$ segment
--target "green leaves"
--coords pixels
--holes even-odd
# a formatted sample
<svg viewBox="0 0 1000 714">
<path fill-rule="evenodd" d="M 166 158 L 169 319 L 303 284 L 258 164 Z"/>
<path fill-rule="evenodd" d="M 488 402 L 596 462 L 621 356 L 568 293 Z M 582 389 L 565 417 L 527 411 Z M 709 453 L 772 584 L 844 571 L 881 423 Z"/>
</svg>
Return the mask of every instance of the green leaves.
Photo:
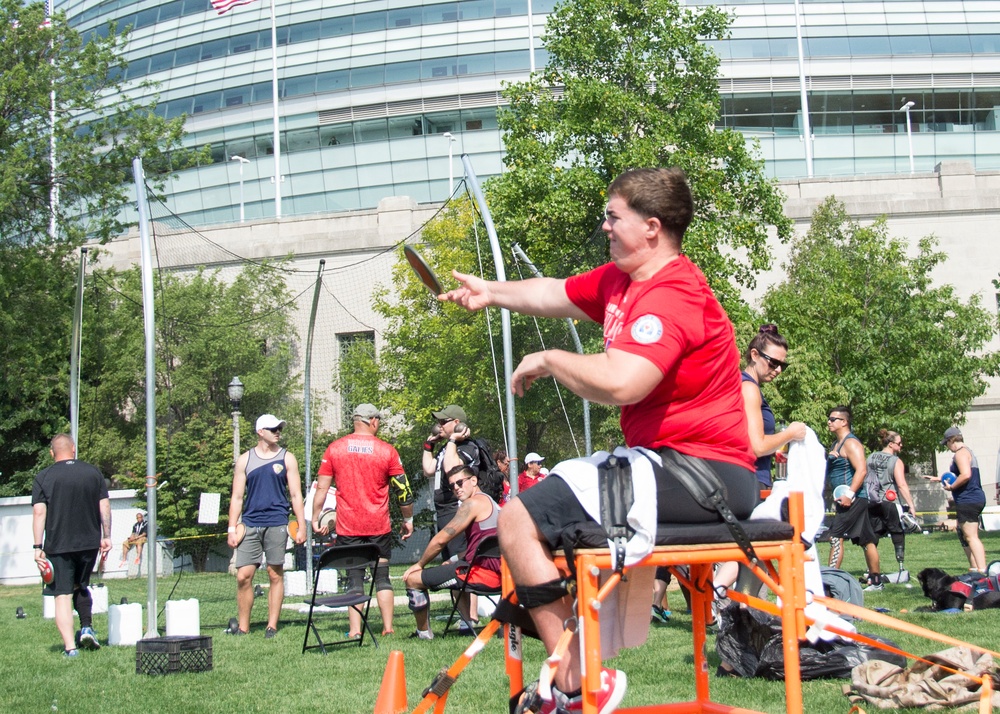
<svg viewBox="0 0 1000 714">
<path fill-rule="evenodd" d="M 674 0 L 637 1 L 577 0 L 559 4 L 548 20 L 544 40 L 551 59 L 547 68 L 527 82 L 504 88 L 511 106 L 498 117 L 505 134 L 507 172 L 487 184 L 491 207 L 501 240 L 520 240 L 547 274 L 562 277 L 607 260 L 603 240 L 581 245 L 600 223 L 606 201 L 605 186 L 626 168 L 677 165 L 687 172 L 696 200 L 696 215 L 683 249 L 700 266 L 730 312 L 743 312 L 737 286 L 753 287 L 756 274 L 770 266 L 767 229 L 774 225 L 782 242 L 790 236 L 790 223 L 783 214 L 781 195 L 775 184 L 764 177 L 762 161 L 748 152 L 741 134 L 715 130 L 720 104 L 717 88 L 719 58 L 699 40 L 726 36 L 730 17 L 712 7 L 689 9 Z M 567 242 L 575 246 L 574 260 L 566 264 Z"/>
<path fill-rule="evenodd" d="M 88 236 L 104 240 L 126 229 L 119 212 L 135 197 L 131 184 L 131 159 L 142 156 L 147 174 L 155 182 L 160 174 L 185 166 L 189 158 L 179 148 L 184 118 L 168 121 L 153 114 L 152 107 L 138 105 L 123 89 L 125 35 L 112 31 L 106 38 L 90 37 L 87 42 L 67 24 L 64 14 L 56 13 L 49 27 L 40 27 L 46 15 L 41 2 L 24 6 L 14 0 L 1 0 L 0 5 L 0 105 L 0 241 L 16 239 L 22 242 L 45 241 L 48 234 L 51 208 L 50 192 L 54 185 L 60 194 L 57 211 L 58 238 L 72 243 Z M 55 168 L 51 158 L 51 140 L 55 140 Z M 53 109 L 56 120 L 53 127 L 49 111 Z"/>
<path fill-rule="evenodd" d="M 818 207 L 808 234 L 794 240 L 786 270 L 787 280 L 767 291 L 762 309 L 788 339 L 793 367 L 777 381 L 776 410 L 789 418 L 806 420 L 823 434 L 825 411 L 839 402 L 849 404 L 854 411 L 855 433 L 873 449 L 878 429 L 887 428 L 904 434 L 908 451 L 922 458 L 932 457 L 943 430 L 963 416 L 973 399 L 985 391 L 985 378 L 1000 373 L 1000 354 L 983 351 L 996 329 L 994 317 L 983 308 L 978 295 L 963 303 L 950 285 L 932 287 L 932 271 L 945 259 L 932 236 L 921 239 L 912 258 L 905 241 L 889 236 L 884 218 L 866 227 L 851 220 L 842 204 L 831 198 Z"/>
</svg>

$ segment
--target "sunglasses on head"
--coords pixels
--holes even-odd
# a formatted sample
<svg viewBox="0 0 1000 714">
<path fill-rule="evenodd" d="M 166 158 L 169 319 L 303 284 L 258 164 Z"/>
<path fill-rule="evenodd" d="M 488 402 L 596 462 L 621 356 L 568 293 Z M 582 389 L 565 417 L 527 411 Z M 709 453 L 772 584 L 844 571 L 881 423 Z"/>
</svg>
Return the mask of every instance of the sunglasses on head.
<svg viewBox="0 0 1000 714">
<path fill-rule="evenodd" d="M 778 360 L 762 352 L 757 353 L 767 362 L 769 366 L 773 369 L 782 368 L 780 369 L 785 370 L 789 367 L 789 363 L 785 361 Z"/>
</svg>

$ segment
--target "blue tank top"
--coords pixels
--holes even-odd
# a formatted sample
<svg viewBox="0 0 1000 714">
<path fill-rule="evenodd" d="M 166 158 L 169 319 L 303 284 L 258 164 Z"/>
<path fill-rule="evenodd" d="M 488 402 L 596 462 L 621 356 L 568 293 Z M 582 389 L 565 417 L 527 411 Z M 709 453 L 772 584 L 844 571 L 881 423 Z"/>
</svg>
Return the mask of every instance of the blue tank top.
<svg viewBox="0 0 1000 714">
<path fill-rule="evenodd" d="M 980 471 L 977 458 L 968 446 L 962 447 L 968 449 L 971 457 L 971 476 L 970 480 L 960 487 L 951 491 L 956 504 L 982 504 L 986 502 L 986 497 L 981 485 L 980 475 Z M 953 459 L 950 469 L 953 473 L 958 474 L 959 470 L 954 458 Z"/>
<path fill-rule="evenodd" d="M 246 469 L 246 489 L 244 498 L 242 522 L 248 526 L 261 527 L 286 526 L 288 522 L 290 503 L 287 493 L 287 473 L 284 461 L 287 449 L 281 449 L 274 457 L 265 460 L 257 454 L 256 448 L 250 449 Z"/>
<path fill-rule="evenodd" d="M 774 413 L 766 399 L 757 382 L 744 371 L 741 375 L 741 381 L 754 383 L 760 392 L 764 435 L 771 435 L 775 434 L 776 423 Z M 755 474 L 758 481 L 764 486 L 769 488 L 772 484 L 771 474 L 773 455 L 769 454 L 757 458 L 755 464 Z"/>
<path fill-rule="evenodd" d="M 836 444 L 827 455 L 827 480 L 832 490 L 838 486 L 843 485 L 850 486 L 856 473 L 847 456 L 841 455 L 843 446 L 848 439 L 858 439 L 853 433 L 848 433 L 843 440 Z M 855 497 L 859 499 L 867 499 L 867 494 L 864 488 L 860 488 L 856 493 Z"/>
</svg>

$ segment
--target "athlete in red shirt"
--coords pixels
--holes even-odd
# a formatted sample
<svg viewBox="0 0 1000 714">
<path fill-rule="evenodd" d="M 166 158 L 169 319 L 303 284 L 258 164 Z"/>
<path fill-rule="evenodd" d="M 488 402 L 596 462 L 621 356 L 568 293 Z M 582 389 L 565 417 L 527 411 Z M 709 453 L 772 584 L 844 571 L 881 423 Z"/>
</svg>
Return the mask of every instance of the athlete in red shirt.
<svg viewBox="0 0 1000 714">
<path fill-rule="evenodd" d="M 551 376 L 583 399 L 622 406 L 621 425 L 627 445 L 672 450 L 705 460 L 726 485 L 730 507 L 738 517 L 746 517 L 758 500 L 754 464 L 740 390 L 739 359 L 733 327 L 698 269 L 681 252 L 683 236 L 694 214 L 693 198 L 683 172 L 678 169 L 636 169 L 621 175 L 610 184 L 603 229 L 608 236 L 611 263 L 569 280 L 546 278 L 509 282 L 491 282 L 453 271 L 461 287 L 438 297 L 474 310 L 492 306 L 537 316 L 595 320 L 604 324 L 605 351 L 582 355 L 558 349 L 526 354 L 512 375 L 512 390 L 520 396 L 538 379 Z M 530 611 L 541 638 L 551 654 L 572 611 L 571 597 L 559 594 L 561 577 L 551 558 L 559 529 L 588 518 L 562 479 L 550 477 L 503 507 L 498 528 L 501 547 L 517 587 L 518 598 Z M 717 521 L 717 515 L 700 508 L 671 473 L 657 475 L 657 513 L 662 522 Z M 578 644 L 571 644 L 556 675 L 554 697 L 543 704 L 542 713 L 579 707 L 580 668 Z M 604 670 L 598 699 L 601 712 L 612 712 L 624 695 L 627 680 L 621 671 Z"/>
<path fill-rule="evenodd" d="M 338 500 L 336 528 L 338 545 L 374 543 L 380 548 L 380 558 L 375 577 L 376 597 L 383 620 L 383 635 L 393 631 L 393 593 L 388 574 L 388 563 L 392 547 L 391 526 L 389 512 L 389 488 L 391 483 L 397 490 L 403 522 L 401 537 L 405 540 L 413 534 L 412 493 L 398 453 L 394 447 L 376 436 L 381 421 L 379 410 L 371 404 L 361 404 L 353 411 L 354 432 L 333 442 L 327 447 L 317 474 L 317 487 L 313 501 L 312 526 L 314 532 L 325 535 L 329 530 L 318 523 L 331 482 L 336 486 Z M 361 615 L 350 608 L 350 636 L 359 636 L 361 632 Z M 348 588 L 354 590 L 363 589 L 362 573 L 352 569 Z"/>
</svg>

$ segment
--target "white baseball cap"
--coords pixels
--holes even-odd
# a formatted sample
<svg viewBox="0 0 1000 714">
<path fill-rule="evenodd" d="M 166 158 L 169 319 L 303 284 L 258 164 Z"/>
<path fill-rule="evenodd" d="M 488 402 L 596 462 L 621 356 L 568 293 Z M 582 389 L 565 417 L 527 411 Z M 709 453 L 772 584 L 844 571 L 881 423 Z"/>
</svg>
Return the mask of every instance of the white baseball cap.
<svg viewBox="0 0 1000 714">
<path fill-rule="evenodd" d="M 544 461 L 544 457 L 535 452 L 529 452 L 526 456 L 524 460 L 525 464 L 535 462 L 539 463 Z"/>
<path fill-rule="evenodd" d="M 263 429 L 271 429 L 284 428 L 286 422 L 271 414 L 262 414 L 256 421 L 255 431 L 259 431 Z"/>
</svg>

